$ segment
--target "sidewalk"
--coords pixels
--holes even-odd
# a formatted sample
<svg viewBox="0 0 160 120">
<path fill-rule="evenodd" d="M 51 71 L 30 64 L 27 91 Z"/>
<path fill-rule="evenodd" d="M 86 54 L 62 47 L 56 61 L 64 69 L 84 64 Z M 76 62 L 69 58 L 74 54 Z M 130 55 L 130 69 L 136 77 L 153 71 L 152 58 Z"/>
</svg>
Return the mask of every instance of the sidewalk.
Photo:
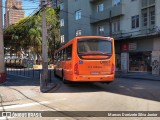
<svg viewBox="0 0 160 120">
<path fill-rule="evenodd" d="M 115 73 L 117 74 L 115 75 L 117 79 L 118 78 L 127 78 L 136 79 L 149 80 L 153 80 L 160 81 L 160 74 L 159 76 L 157 75 L 153 75 L 150 73 L 137 73 L 139 72 L 133 73 L 128 72 L 130 73 L 123 73 L 119 71 Z"/>
<path fill-rule="evenodd" d="M 40 80 L 38 79 L 29 78 L 25 77 L 10 75 L 8 73 L 7 77 L 6 82 L 5 82 L 1 84 L 0 85 L 0 102 L 7 102 L 23 99 L 32 99 L 30 98 L 35 97 L 43 93 L 40 92 Z M 56 84 L 54 84 L 53 88 L 56 87 Z"/>
</svg>

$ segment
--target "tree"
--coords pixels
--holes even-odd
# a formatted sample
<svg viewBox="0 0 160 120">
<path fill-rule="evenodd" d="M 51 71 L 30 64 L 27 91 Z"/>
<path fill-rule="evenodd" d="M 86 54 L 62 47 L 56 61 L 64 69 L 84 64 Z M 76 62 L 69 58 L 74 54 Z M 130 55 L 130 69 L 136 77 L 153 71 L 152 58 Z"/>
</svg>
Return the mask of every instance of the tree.
<svg viewBox="0 0 160 120">
<path fill-rule="evenodd" d="M 34 60 L 36 60 L 37 56 L 40 56 L 42 48 L 41 49 L 42 43 L 42 24 L 41 11 L 38 11 L 32 16 L 21 19 L 19 22 L 6 28 L 4 32 L 4 46 L 8 48 L 10 48 L 10 52 L 13 48 L 16 51 L 12 51 L 16 53 L 23 51 L 26 55 L 28 51 L 34 56 Z M 48 36 L 48 46 L 50 58 L 52 58 L 53 54 L 53 48 L 57 48 L 59 45 L 60 44 L 59 39 L 60 38 L 59 31 L 59 9 L 55 10 L 52 8 L 47 7 L 49 8 L 46 8 L 46 17 Z M 53 47 L 53 42 L 54 44 L 55 47 Z"/>
</svg>

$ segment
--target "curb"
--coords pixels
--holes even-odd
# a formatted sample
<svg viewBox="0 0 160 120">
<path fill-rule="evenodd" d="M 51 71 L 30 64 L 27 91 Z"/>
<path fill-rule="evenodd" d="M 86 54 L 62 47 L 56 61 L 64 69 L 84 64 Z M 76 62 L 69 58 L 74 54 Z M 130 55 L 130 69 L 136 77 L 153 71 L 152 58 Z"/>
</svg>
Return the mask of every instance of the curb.
<svg viewBox="0 0 160 120">
<path fill-rule="evenodd" d="M 6 86 L 7 85 L 0 85 L 1 86 L 5 87 L 3 89 L 3 90 L 8 91 L 10 91 L 10 94 L 7 94 L 4 92 L 3 91 L 1 95 L 0 93 L 0 102 L 11 102 L 21 100 L 30 98 L 35 97 L 35 96 L 29 96 L 21 92 L 20 92 L 14 88 Z M 39 88 L 38 92 L 39 91 L 37 95 L 36 96 L 41 94 L 46 93 L 50 93 L 51 90 L 56 89 L 56 88 L 58 85 L 58 83 L 51 83 L 50 86 L 42 90 L 45 90 L 43 92 L 39 90 L 41 89 L 39 87 L 38 90 Z"/>
<path fill-rule="evenodd" d="M 160 81 L 160 80 L 156 79 L 149 78 L 139 77 L 135 77 L 123 76 L 118 76 L 115 78 L 124 78 L 137 79 L 145 80 L 156 81 Z"/>
<path fill-rule="evenodd" d="M 16 89 L 18 88 L 9 85 L 9 87 L 7 82 L 9 81 L 4 81 L 6 82 L 0 83 L 0 88 L 1 86 L 0 91 L 1 91 L 0 94 L 0 102 L 9 102 L 21 100 L 34 97 L 38 95 L 38 96 L 44 92 L 45 93 L 46 93 L 52 90 L 57 88 L 58 84 L 59 83 L 48 83 L 48 85 L 44 90 L 43 88 L 43 92 L 41 92 L 40 87 L 40 83 L 38 86 L 36 83 L 36 87 L 32 86 L 34 87 L 23 89 L 25 90 L 21 91 L 22 89 L 23 88 Z M 20 76 L 19 77 L 27 78 L 28 80 L 28 77 Z M 25 92 L 28 91 L 28 93 Z M 10 75 L 12 76 L 11 73 Z M 13 76 L 15 76 L 14 74 Z"/>
<path fill-rule="evenodd" d="M 6 82 L 7 73 L 5 72 L 1 73 L 0 74 L 0 84 Z"/>
<path fill-rule="evenodd" d="M 50 91 L 55 88 L 56 88 L 58 84 L 56 83 L 47 83 L 49 84 L 42 89 L 40 89 L 41 93 L 49 93 L 49 91 Z"/>
</svg>

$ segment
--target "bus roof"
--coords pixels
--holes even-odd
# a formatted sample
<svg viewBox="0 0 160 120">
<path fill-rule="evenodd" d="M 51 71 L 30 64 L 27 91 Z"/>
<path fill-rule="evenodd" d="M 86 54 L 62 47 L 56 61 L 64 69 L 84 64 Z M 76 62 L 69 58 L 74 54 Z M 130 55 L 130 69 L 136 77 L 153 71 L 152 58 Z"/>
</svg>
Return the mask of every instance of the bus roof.
<svg viewBox="0 0 160 120">
<path fill-rule="evenodd" d="M 113 39 L 111 37 L 103 36 L 78 36 L 74 38 L 104 38 Z"/>
<path fill-rule="evenodd" d="M 56 52 L 61 50 L 72 43 L 75 39 L 76 40 L 84 38 L 105 38 L 109 40 L 112 40 L 113 38 L 105 36 L 77 36 L 75 37 L 71 40 L 67 42 L 67 43 L 62 46 L 57 50 L 56 49 L 55 54 Z"/>
</svg>

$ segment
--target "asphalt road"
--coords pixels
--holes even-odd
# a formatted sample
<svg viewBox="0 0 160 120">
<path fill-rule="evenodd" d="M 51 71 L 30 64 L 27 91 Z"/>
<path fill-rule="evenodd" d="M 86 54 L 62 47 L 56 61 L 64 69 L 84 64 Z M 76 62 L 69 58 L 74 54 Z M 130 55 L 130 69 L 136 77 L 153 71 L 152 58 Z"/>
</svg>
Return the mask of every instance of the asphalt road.
<svg viewBox="0 0 160 120">
<path fill-rule="evenodd" d="M 54 81 L 60 83 L 61 86 L 60 86 L 58 90 L 54 90 L 50 92 L 59 93 L 82 93 L 89 92 L 87 93 L 98 92 L 104 92 L 113 93 L 117 94 L 122 95 L 133 97 L 140 98 L 148 100 L 152 100 L 155 101 L 160 102 L 160 82 L 158 81 L 154 81 L 138 79 L 130 79 L 116 78 L 113 82 L 109 84 L 95 83 L 79 83 L 63 84 L 63 82 L 59 79 L 61 78 L 54 78 L 53 83 Z"/>
<path fill-rule="evenodd" d="M 115 81 L 109 84 L 95 83 L 79 83 L 67 84 L 63 84 L 61 80 L 52 76 L 52 82 L 58 83 L 56 88 L 52 89 L 49 93 L 38 94 L 37 96 L 27 97 L 24 99 L 16 101 L 2 103 L 0 108 L 4 111 L 160 111 L 160 82 L 158 81 L 141 80 L 135 79 L 128 79 L 116 78 Z M 68 120 L 73 119 L 77 119 L 81 120 L 85 119 L 104 120 L 113 119 L 113 120 L 117 119 L 117 120 L 121 119 L 123 120 L 127 119 L 136 120 L 143 120 L 160 119 L 156 117 L 153 118 L 149 117 L 112 117 L 107 118 L 107 117 L 90 118 L 92 117 L 82 118 L 73 117 L 65 118 L 61 118 L 57 117 L 59 118 L 54 118 L 56 120 L 66 119 Z M 19 84 L 18 85 L 14 84 L 14 88 L 22 87 L 26 86 L 28 87 L 32 87 L 32 83 L 28 83 L 28 85 L 26 80 L 24 83 L 24 79 L 17 79 Z M 13 85 L 11 80 L 9 85 Z M 52 120 L 53 118 L 47 118 Z M 30 77 L 28 81 L 30 82 Z M 36 84 L 37 86 L 37 81 Z M 50 115 L 52 114 L 47 114 Z"/>
</svg>

